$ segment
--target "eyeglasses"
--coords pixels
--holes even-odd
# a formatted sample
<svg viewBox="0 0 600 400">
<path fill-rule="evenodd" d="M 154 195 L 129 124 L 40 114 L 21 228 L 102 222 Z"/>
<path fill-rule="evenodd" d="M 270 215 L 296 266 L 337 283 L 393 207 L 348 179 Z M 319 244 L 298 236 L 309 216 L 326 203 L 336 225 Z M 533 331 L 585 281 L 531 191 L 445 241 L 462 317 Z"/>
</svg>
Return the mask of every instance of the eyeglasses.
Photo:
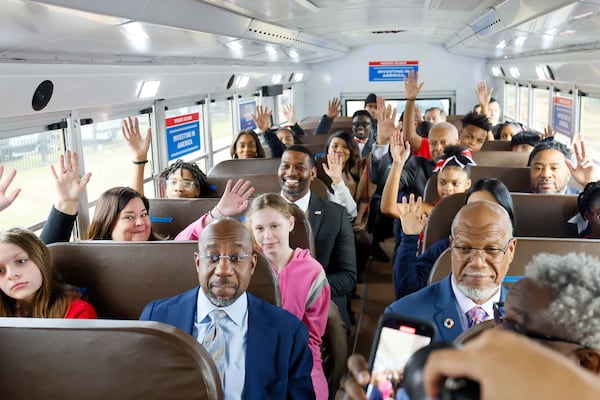
<svg viewBox="0 0 600 400">
<path fill-rule="evenodd" d="M 183 189 L 188 190 L 192 189 L 196 184 L 194 181 L 188 180 L 180 180 L 170 179 L 166 181 L 168 187 L 174 187 L 178 186 Z"/>
<path fill-rule="evenodd" d="M 500 326 L 504 329 L 512 331 L 532 339 L 553 342 L 562 342 L 572 344 L 581 347 L 588 347 L 578 342 L 562 338 L 542 334 L 531 331 L 526 328 L 527 322 L 527 315 L 524 316 L 525 320 L 523 324 L 520 324 L 506 319 L 504 311 L 504 302 L 496 302 L 493 304 L 494 318 L 495 326 Z"/>
<path fill-rule="evenodd" d="M 240 263 L 246 260 L 250 255 L 243 253 L 235 253 L 233 254 L 223 254 L 225 255 L 215 254 L 199 255 L 198 257 L 204 260 L 208 260 L 208 263 L 212 264 L 216 264 L 222 259 L 226 259 L 232 263 Z"/>
<path fill-rule="evenodd" d="M 504 248 L 489 247 L 485 248 L 475 248 L 463 246 L 457 246 L 453 245 L 449 248 L 455 252 L 456 256 L 462 261 L 468 261 L 472 260 L 476 253 L 483 254 L 483 259 L 487 261 L 498 261 L 502 259 L 506 253 L 511 242 L 514 238 L 510 238 L 507 242 Z"/>
<path fill-rule="evenodd" d="M 355 126 L 362 126 L 366 127 L 370 125 L 371 123 L 367 121 L 363 122 L 352 122 L 352 125 Z"/>
</svg>

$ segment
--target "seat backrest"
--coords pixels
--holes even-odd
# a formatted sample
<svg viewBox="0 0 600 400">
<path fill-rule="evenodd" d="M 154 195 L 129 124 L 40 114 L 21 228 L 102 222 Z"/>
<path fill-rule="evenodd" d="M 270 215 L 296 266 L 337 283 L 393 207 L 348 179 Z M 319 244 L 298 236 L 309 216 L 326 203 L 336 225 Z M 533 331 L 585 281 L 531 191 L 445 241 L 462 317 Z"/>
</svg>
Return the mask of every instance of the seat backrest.
<svg viewBox="0 0 600 400">
<path fill-rule="evenodd" d="M 541 253 L 548 253 L 560 255 L 565 255 L 572 252 L 594 255 L 598 254 L 598 247 L 600 244 L 600 240 L 590 239 L 558 238 L 543 238 L 519 237 L 514 257 L 506 277 L 504 283 L 509 286 L 515 281 L 515 277 L 520 277 L 524 275 L 526 265 L 531 261 L 534 255 Z M 428 279 L 428 284 L 436 282 L 446 277 L 451 271 L 451 251 L 447 248 L 439 257 L 435 263 Z"/>
<path fill-rule="evenodd" d="M 460 133 L 460 131 L 462 128 L 462 119 L 466 116 L 464 115 L 447 115 L 446 120 L 446 122 L 450 123 L 456 126 Z"/>
<path fill-rule="evenodd" d="M 212 167 L 206 175 L 210 178 L 214 176 L 224 176 L 232 178 L 237 176 L 260 175 L 265 175 L 276 174 L 281 160 L 280 158 L 254 158 L 252 159 L 230 159 L 222 161 Z"/>
<path fill-rule="evenodd" d="M 471 167 L 471 179 L 473 183 L 481 179 L 488 178 L 495 178 L 501 180 L 511 192 L 522 192 L 530 188 L 530 173 L 528 167 L 513 167 L 491 166 L 482 166 L 478 165 Z M 424 201 L 433 202 L 438 199 L 437 190 L 437 173 L 434 173 L 429 179 L 425 187 L 424 194 Z"/>
<path fill-rule="evenodd" d="M 493 140 L 494 141 L 486 140 L 483 145 L 481 149 L 481 151 L 512 151 L 511 141 Z"/>
<path fill-rule="evenodd" d="M 487 166 L 518 167 L 527 167 L 527 165 L 529 154 L 524 152 L 500 151 L 481 151 L 472 153 L 473 159 L 478 166 Z"/>
<path fill-rule="evenodd" d="M 322 146 L 322 149 L 324 149 L 329 136 L 329 135 L 320 134 L 318 135 L 310 135 L 296 136 L 295 139 L 297 140 L 298 144 L 318 144 Z"/>
<path fill-rule="evenodd" d="M 338 116 L 334 120 L 327 134 L 337 131 L 344 131 L 352 135 L 352 117 Z M 305 132 L 314 132 L 319 124 L 321 117 L 308 117 L 299 123 L 299 124 Z"/>
<path fill-rule="evenodd" d="M 312 256 L 316 258 L 316 247 L 311 226 L 307 216 L 299 207 L 292 203 L 292 210 L 295 221 L 294 228 L 290 234 L 290 247 L 297 248 L 309 249 Z"/>
<path fill-rule="evenodd" d="M 188 199 L 148 199 L 150 204 L 150 212 L 153 232 L 165 237 L 172 239 L 192 222 L 196 220 L 209 211 L 218 203 L 219 198 L 192 198 Z"/>
<path fill-rule="evenodd" d="M 4 350 L 0 355 L 2 397 L 6 399 L 102 399 L 115 398 L 124 400 L 181 398 L 210 400 L 223 398 L 219 376 L 211 357 L 193 337 L 171 326 L 155 322 L 102 320 L 45 319 L 25 318 L 0 318 L 0 339 Z"/>
<path fill-rule="evenodd" d="M 197 242 L 191 241 L 125 242 L 111 241 L 83 241 L 70 243 L 55 243 L 48 246 L 57 269 L 61 274 L 65 282 L 86 290 L 86 298 L 95 308 L 100 318 L 129 319 L 137 319 L 145 306 L 152 300 L 170 297 L 198 286 L 198 277 L 194 263 L 193 254 L 198 251 Z M 281 303 L 277 278 L 265 257 L 258 253 L 258 263 L 248 289 L 250 293 L 276 305 Z"/>
<path fill-rule="evenodd" d="M 337 305 L 331 300 L 330 305 L 325 333 L 322 339 L 322 344 L 321 351 L 324 371 L 328 384 L 330 398 L 334 398 L 335 394 L 339 390 L 341 380 L 346 370 L 346 362 L 348 354 L 348 347 L 346 329 Z"/>
<path fill-rule="evenodd" d="M 239 178 L 250 180 L 251 186 L 255 188 L 254 196 L 264 193 L 280 193 L 280 188 L 279 179 L 277 174 L 277 170 L 271 174 L 253 175 L 244 176 L 244 174 L 239 172 L 235 175 L 225 176 L 210 176 L 208 179 L 209 183 L 214 187 L 214 195 L 211 197 L 221 197 L 225 189 L 228 179 L 232 179 L 234 184 Z"/>
<path fill-rule="evenodd" d="M 567 223 L 570 218 L 578 212 L 576 195 L 511 193 L 514 210 L 517 231 L 517 235 L 523 237 L 536 237 L 577 238 L 578 234 L 576 225 Z M 452 220 L 465 201 L 466 194 L 457 194 L 443 199 L 434 207 L 428 219 L 424 235 L 424 244 L 422 248 L 426 249 L 438 240 L 449 236 Z"/>
</svg>

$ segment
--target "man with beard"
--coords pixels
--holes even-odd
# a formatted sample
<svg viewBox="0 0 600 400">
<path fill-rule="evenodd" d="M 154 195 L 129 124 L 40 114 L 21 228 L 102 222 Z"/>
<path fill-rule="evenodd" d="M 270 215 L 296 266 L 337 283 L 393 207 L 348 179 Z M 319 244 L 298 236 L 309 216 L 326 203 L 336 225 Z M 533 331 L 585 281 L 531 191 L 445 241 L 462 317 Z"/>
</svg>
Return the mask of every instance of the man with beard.
<svg viewBox="0 0 600 400">
<path fill-rule="evenodd" d="M 331 201 L 321 199 L 310 192 L 310 182 L 315 179 L 317 174 L 314 157 L 306 147 L 299 145 L 292 145 L 286 149 L 282 156 L 278 172 L 281 189 L 281 195 L 290 202 L 294 203 L 307 214 L 315 239 L 316 257 L 325 270 L 331 289 L 332 300 L 336 303 L 348 330 L 351 323 L 347 302 L 347 297 L 352 291 L 356 283 L 356 256 L 354 244 L 354 236 L 349 215 L 343 207 Z"/>
<path fill-rule="evenodd" d="M 457 214 L 452 224 L 450 242 L 452 273 L 443 280 L 424 288 L 393 303 L 384 311 L 430 322 L 437 327 L 437 333 L 433 340 L 451 342 L 465 330 L 474 325 L 494 317 L 493 304 L 504 301 L 506 290 L 501 285 L 513 258 L 517 241 L 512 235 L 512 223 L 506 210 L 497 204 L 485 201 L 480 201 L 465 205 Z"/>
<path fill-rule="evenodd" d="M 574 145 L 577 162 L 576 168 L 570 159 L 572 153 L 565 145 L 554 140 L 549 141 L 542 141 L 536 145 L 530 154 L 528 164 L 530 171 L 531 187 L 530 192 L 540 193 L 575 194 L 580 191 L 567 186 L 571 174 L 575 180 L 583 186 L 588 183 L 596 180 L 595 166 L 593 160 L 586 155 L 585 145 L 582 140 L 579 147 Z"/>
<path fill-rule="evenodd" d="M 220 376 L 225 399 L 291 398 L 314 399 L 315 395 L 311 380 L 312 358 L 308 345 L 308 334 L 306 326 L 292 314 L 246 292 L 257 261 L 253 251 L 250 232 L 235 219 L 224 217 L 206 226 L 199 238 L 198 251 L 194 256 L 200 286 L 171 298 L 154 301 L 147 305 L 141 315 L 140 320 L 158 321 L 178 327 L 196 338 L 212 356 Z"/>
</svg>

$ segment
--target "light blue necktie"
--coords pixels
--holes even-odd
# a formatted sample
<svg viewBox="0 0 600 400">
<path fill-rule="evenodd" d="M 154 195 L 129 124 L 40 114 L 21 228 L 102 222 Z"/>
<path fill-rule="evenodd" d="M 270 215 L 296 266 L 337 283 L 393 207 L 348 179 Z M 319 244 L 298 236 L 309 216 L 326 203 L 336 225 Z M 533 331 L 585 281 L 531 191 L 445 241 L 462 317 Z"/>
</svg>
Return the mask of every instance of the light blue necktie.
<svg viewBox="0 0 600 400">
<path fill-rule="evenodd" d="M 225 339 L 222 328 L 223 320 L 227 315 L 225 311 L 215 309 L 209 313 L 209 316 L 211 323 L 203 339 L 202 344 L 206 351 L 210 354 L 214 361 L 217 369 L 221 378 L 221 382 L 223 382 L 223 375 L 225 368 Z"/>
</svg>

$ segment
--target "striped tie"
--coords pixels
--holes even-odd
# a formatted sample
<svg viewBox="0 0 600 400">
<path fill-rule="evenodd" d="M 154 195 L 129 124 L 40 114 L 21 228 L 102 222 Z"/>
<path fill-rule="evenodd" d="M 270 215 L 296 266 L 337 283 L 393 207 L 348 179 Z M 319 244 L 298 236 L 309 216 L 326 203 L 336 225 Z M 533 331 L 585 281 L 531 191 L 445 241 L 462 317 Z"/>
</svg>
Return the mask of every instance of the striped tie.
<svg viewBox="0 0 600 400">
<path fill-rule="evenodd" d="M 476 306 L 466 312 L 468 323 L 468 327 L 470 328 L 475 325 L 479 324 L 485 321 L 487 317 L 487 314 L 485 310 L 480 306 Z"/>
<path fill-rule="evenodd" d="M 224 311 L 215 309 L 209 313 L 209 318 L 211 319 L 211 323 L 202 342 L 202 344 L 206 351 L 210 354 L 214 361 L 222 382 L 223 380 L 223 374 L 225 367 L 225 340 L 222 328 L 222 319 L 228 315 Z"/>
</svg>

